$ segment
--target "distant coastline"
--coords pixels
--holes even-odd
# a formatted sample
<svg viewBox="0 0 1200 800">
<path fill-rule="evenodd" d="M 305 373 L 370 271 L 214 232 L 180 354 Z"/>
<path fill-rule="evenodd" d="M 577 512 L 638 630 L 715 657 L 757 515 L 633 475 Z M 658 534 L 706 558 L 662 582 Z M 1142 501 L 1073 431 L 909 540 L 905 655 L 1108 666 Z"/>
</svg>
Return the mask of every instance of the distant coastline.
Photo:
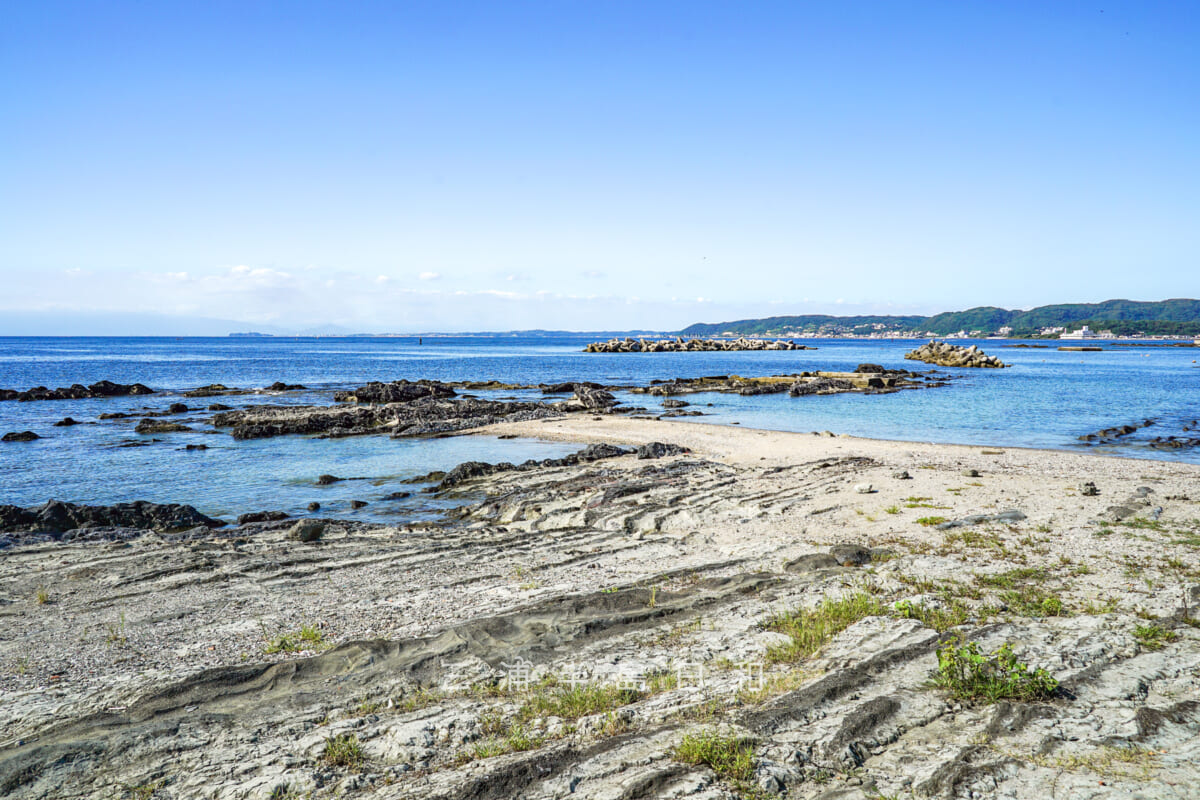
<svg viewBox="0 0 1200 800">
<path fill-rule="evenodd" d="M 1011 310 L 994 307 L 979 307 L 957 312 L 945 312 L 930 317 L 914 316 L 838 316 L 820 315 L 782 316 L 690 325 L 679 333 L 686 336 L 763 336 L 793 338 L 895 338 L 1123 339 L 1141 338 L 1160 339 L 1193 339 L 1200 336 L 1200 300 L 1179 298 L 1153 302 L 1113 300 L 1092 304 L 1064 304 L 1044 306 L 1026 310 Z"/>
</svg>

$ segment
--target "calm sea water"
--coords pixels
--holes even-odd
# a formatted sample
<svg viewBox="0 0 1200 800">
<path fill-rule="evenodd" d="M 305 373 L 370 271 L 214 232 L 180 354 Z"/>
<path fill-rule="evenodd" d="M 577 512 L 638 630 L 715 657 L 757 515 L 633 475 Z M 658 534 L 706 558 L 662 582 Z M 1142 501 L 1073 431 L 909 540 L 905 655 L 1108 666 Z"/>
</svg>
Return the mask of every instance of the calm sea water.
<svg viewBox="0 0 1200 800">
<path fill-rule="evenodd" d="M 362 437 L 333 441 L 291 437 L 240 443 L 199 423 L 196 432 L 164 435 L 150 446 L 126 447 L 136 420 L 55 428 L 51 423 L 66 416 L 92 424 L 102 412 L 165 409 L 184 390 L 215 382 L 248 389 L 280 381 L 305 384 L 311 390 L 279 397 L 238 397 L 183 401 L 201 408 L 214 401 L 237 405 L 254 402 L 328 403 L 332 391 L 372 380 L 414 379 L 483 380 L 529 383 L 589 380 L 603 383 L 641 385 L 655 379 L 723 374 L 760 375 L 816 370 L 848 370 L 863 362 L 914 369 L 926 367 L 903 359 L 913 341 L 815 340 L 816 351 L 652 354 L 583 354 L 588 336 L 565 336 L 556 338 L 465 337 L 296 339 L 260 338 L 0 338 L 0 387 L 62 386 L 107 379 L 123 383 L 142 382 L 164 393 L 147 397 L 25 403 L 0 402 L 0 432 L 31 429 L 46 437 L 36 442 L 0 444 L 0 503 L 31 505 L 53 498 L 93 504 L 137 500 L 191 503 L 207 513 L 227 517 L 250 510 L 279 509 L 300 515 L 311 500 L 322 502 L 322 515 L 376 519 L 419 519 L 436 514 L 446 504 L 416 492 L 406 500 L 384 501 L 391 492 L 415 490 L 403 480 L 467 460 L 512 461 L 563 455 L 577 446 L 548 442 L 471 437 L 417 440 Z M 846 395 L 801 398 L 707 394 L 686 398 L 708 415 L 687 420 L 791 431 L 826 430 L 885 439 L 1080 450 L 1078 436 L 1106 427 L 1153 417 L 1157 424 L 1106 453 L 1200 463 L 1200 450 L 1161 452 L 1144 447 L 1148 436 L 1179 432 L 1183 422 L 1200 417 L 1200 349 L 1122 346 L 1088 353 L 1006 348 L 1003 341 L 978 343 L 1014 366 L 1010 369 L 949 371 L 960 377 L 948 387 L 878 396 Z M 312 484 L 321 472 L 362 479 L 322 488 Z M 658 399 L 628 394 L 622 400 L 658 411 Z M 351 499 L 368 500 L 369 507 L 350 513 Z M 184 451 L 189 442 L 209 445 L 205 451 Z"/>
</svg>

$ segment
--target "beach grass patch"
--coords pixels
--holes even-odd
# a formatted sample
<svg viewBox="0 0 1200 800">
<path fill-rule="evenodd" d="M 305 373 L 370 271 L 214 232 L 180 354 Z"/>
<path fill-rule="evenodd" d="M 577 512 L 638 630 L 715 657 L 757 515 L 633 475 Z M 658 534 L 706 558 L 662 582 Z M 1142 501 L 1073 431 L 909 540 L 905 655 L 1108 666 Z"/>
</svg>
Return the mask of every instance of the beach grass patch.
<svg viewBox="0 0 1200 800">
<path fill-rule="evenodd" d="M 915 522 L 920 525 L 927 527 L 939 525 L 947 521 L 947 518 L 942 516 L 929 516 L 916 519 Z"/>
<path fill-rule="evenodd" d="M 1018 661 L 1010 643 L 1006 643 L 990 654 L 982 653 L 977 643 L 952 640 L 937 648 L 938 667 L 934 674 L 933 684 L 950 693 L 955 699 L 973 703 L 993 704 L 1001 700 L 1012 700 L 1031 702 L 1050 698 L 1058 688 L 1058 681 L 1044 668 L 1031 669 Z"/>
<path fill-rule="evenodd" d="M 1042 567 L 1023 567 L 999 573 L 985 574 L 974 574 L 974 583 L 985 587 L 1010 589 L 1033 582 L 1042 582 L 1050 577 L 1048 572 Z"/>
<path fill-rule="evenodd" d="M 46 605 L 52 603 L 53 599 L 48 588 L 44 584 L 37 587 L 34 598 L 37 605 Z"/>
<path fill-rule="evenodd" d="M 684 736 L 679 745 L 674 748 L 671 754 L 673 759 L 681 763 L 708 766 L 721 778 L 736 785 L 749 782 L 753 775 L 756 759 L 754 745 L 741 738 L 712 730 Z"/>
<path fill-rule="evenodd" d="M 957 601 L 940 606 L 936 606 L 922 602 L 915 603 L 902 600 L 894 604 L 892 611 L 894 616 L 904 619 L 914 619 L 937 631 L 942 632 L 966 623 L 971 615 L 970 609 L 964 604 Z"/>
<path fill-rule="evenodd" d="M 867 617 L 887 614 L 887 609 L 879 599 L 865 592 L 859 592 L 836 599 L 826 598 L 814 609 L 800 608 L 774 616 L 763 626 L 767 629 L 786 634 L 792 639 L 789 643 L 770 647 L 767 652 L 767 660 L 772 663 L 793 662 L 810 657 L 816 653 L 835 636 L 853 624 Z"/>
<path fill-rule="evenodd" d="M 1082 754 L 1060 756 L 1042 755 L 1024 756 L 993 747 L 997 752 L 1020 761 L 1026 761 L 1042 768 L 1071 772 L 1086 771 L 1106 779 L 1125 779 L 1143 782 L 1150 780 L 1160 765 L 1159 752 L 1139 746 L 1104 746 L 1096 750 Z"/>
<path fill-rule="evenodd" d="M 321 760 L 328 765 L 349 768 L 357 768 L 365 762 L 365 752 L 356 735 L 352 733 L 346 733 L 326 738 Z"/>
<path fill-rule="evenodd" d="M 1118 523 L 1123 527 L 1142 530 L 1150 530 L 1160 532 L 1166 532 L 1167 530 L 1164 524 L 1157 520 L 1136 517 L 1124 520 Z"/>
<path fill-rule="evenodd" d="M 1135 628 L 1133 634 L 1139 645 L 1148 650 L 1160 650 L 1167 644 L 1178 640 L 1179 636 L 1174 631 L 1168 630 L 1158 624 L 1140 625 Z"/>
<path fill-rule="evenodd" d="M 289 653 L 296 653 L 308 650 L 324 650 L 327 646 L 323 632 L 315 625 L 303 625 L 300 629 L 275 636 L 269 640 L 263 651 L 266 654 Z"/>
<path fill-rule="evenodd" d="M 515 714 L 515 719 L 520 723 L 527 722 L 535 718 L 553 716 L 568 719 L 573 719 L 607 712 L 641 699 L 643 692 L 633 689 L 623 689 L 611 684 L 590 683 L 576 686 L 557 686 L 535 691 L 522 705 Z"/>
<path fill-rule="evenodd" d="M 439 703 L 446 697 L 444 693 L 435 689 L 427 689 L 423 687 L 419 687 L 414 690 L 392 700 L 393 707 L 397 712 L 406 713 L 419 710 Z"/>
<path fill-rule="evenodd" d="M 126 645 L 128 641 L 126 634 L 126 621 L 125 612 L 121 611 L 117 622 L 106 623 L 106 629 L 107 633 L 106 642 L 109 646 L 122 647 Z"/>
</svg>

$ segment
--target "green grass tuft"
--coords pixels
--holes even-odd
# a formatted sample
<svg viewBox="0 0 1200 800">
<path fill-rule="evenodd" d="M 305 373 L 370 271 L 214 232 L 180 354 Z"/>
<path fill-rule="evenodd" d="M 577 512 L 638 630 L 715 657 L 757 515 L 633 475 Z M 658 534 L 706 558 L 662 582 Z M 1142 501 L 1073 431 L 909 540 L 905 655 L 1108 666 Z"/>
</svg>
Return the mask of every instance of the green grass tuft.
<svg viewBox="0 0 1200 800">
<path fill-rule="evenodd" d="M 766 623 L 765 628 L 787 634 L 792 640 L 789 644 L 769 648 L 766 658 L 772 662 L 792 662 L 810 657 L 835 636 L 856 622 L 866 617 L 886 614 L 887 610 L 882 602 L 868 593 L 861 592 L 838 599 L 826 599 L 818 606 L 811 610 L 802 608 L 776 616 Z"/>
<path fill-rule="evenodd" d="M 299 630 L 281 634 L 270 640 L 263 652 L 267 654 L 286 653 L 294 653 L 306 650 L 319 650 L 325 647 L 324 633 L 316 625 L 304 625 Z"/>
<path fill-rule="evenodd" d="M 736 784 L 748 782 L 752 778 L 755 765 L 755 750 L 752 744 L 732 736 L 723 735 L 716 731 L 706 731 L 696 734 L 685 735 L 680 743 L 672 752 L 672 757 L 679 762 L 689 764 L 700 764 L 708 766 L 720 777 Z"/>
<path fill-rule="evenodd" d="M 355 734 L 351 733 L 346 733 L 332 737 L 328 737 L 321 758 L 325 763 L 334 766 L 353 768 L 361 766 L 365 760 L 365 753 Z"/>
<path fill-rule="evenodd" d="M 1175 641 L 1180 637 L 1173 631 L 1168 630 L 1157 624 L 1150 625 L 1140 625 L 1135 628 L 1133 635 L 1140 645 L 1147 650 L 1160 650 L 1167 644 Z"/>
<path fill-rule="evenodd" d="M 1051 697 L 1058 687 L 1058 681 L 1043 668 L 1030 670 L 1027 665 L 1018 662 L 1011 645 L 1007 643 L 991 654 L 981 653 L 976 642 L 963 643 L 959 640 L 953 640 L 941 646 L 937 651 L 939 666 L 934 675 L 934 684 L 948 691 L 954 698 L 964 701 L 989 704 L 1008 699 L 1029 702 Z"/>
</svg>

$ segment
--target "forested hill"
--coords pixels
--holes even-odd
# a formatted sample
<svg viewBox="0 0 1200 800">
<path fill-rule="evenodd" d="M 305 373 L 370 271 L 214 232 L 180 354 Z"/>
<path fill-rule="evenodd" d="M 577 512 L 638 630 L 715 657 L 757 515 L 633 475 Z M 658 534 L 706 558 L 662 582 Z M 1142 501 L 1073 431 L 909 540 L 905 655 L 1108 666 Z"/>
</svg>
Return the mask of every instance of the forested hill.
<svg viewBox="0 0 1200 800">
<path fill-rule="evenodd" d="M 694 324 L 680 332 L 685 335 L 711 336 L 727 332 L 739 335 L 777 335 L 788 332 L 823 332 L 831 334 L 864 333 L 882 329 L 892 331 L 919 331 L 942 335 L 959 331 L 992 333 L 1005 326 L 1013 328 L 1013 335 L 1028 335 L 1047 327 L 1077 328 L 1085 324 L 1094 330 L 1110 329 L 1119 336 L 1140 333 L 1155 335 L 1200 335 L 1200 301 L 1191 299 L 1172 299 L 1150 302 L 1117 299 L 1094 304 L 1057 304 L 1026 310 L 1010 310 L 994 307 L 980 307 L 957 312 L 946 312 L 931 317 L 913 316 L 856 316 L 840 317 L 824 315 L 781 316 L 707 324 Z"/>
</svg>

